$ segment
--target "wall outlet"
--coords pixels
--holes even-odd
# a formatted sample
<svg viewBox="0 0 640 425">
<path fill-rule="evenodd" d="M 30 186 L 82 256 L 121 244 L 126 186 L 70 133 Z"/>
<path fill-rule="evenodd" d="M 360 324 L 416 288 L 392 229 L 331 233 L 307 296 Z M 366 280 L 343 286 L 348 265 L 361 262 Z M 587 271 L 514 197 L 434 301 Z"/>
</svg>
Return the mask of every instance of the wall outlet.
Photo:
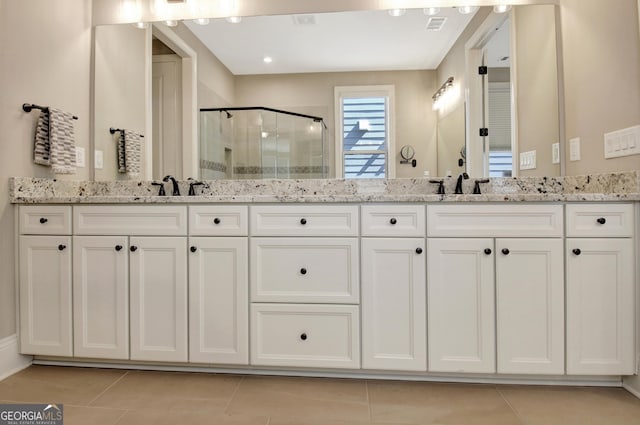
<svg viewBox="0 0 640 425">
<path fill-rule="evenodd" d="M 555 143 L 553 144 L 552 145 L 552 164 L 559 164 L 560 162 L 560 145 L 559 143 Z"/>
<path fill-rule="evenodd" d="M 80 168 L 85 167 L 85 149 L 82 147 L 77 147 L 75 148 L 76 158 L 76 166 Z"/>
<path fill-rule="evenodd" d="M 520 164 L 520 170 L 527 170 L 536 169 L 537 165 L 536 151 L 534 150 L 532 151 L 524 152 L 519 154 Z"/>
<path fill-rule="evenodd" d="M 570 152 L 569 157 L 570 161 L 579 161 L 581 158 L 581 139 L 579 138 L 574 138 L 569 140 L 570 146 Z"/>
<path fill-rule="evenodd" d="M 94 164 L 96 169 L 103 169 L 104 165 L 103 155 L 103 151 L 101 150 L 96 150 L 95 153 L 95 164 Z"/>
<path fill-rule="evenodd" d="M 631 155 L 640 154 L 640 126 L 636 126 L 625 129 L 605 134 L 604 137 L 604 151 L 605 159 Z"/>
</svg>

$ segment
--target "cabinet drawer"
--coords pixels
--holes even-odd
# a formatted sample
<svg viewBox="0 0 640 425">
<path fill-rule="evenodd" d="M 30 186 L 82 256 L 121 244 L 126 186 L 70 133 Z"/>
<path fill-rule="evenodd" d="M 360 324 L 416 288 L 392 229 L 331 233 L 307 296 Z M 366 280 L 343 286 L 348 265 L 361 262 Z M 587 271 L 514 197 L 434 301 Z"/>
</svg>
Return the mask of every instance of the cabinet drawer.
<svg viewBox="0 0 640 425">
<path fill-rule="evenodd" d="M 303 206 L 257 206 L 251 208 L 251 234 L 257 236 L 358 236 L 358 206 L 329 206 L 305 205 Z"/>
<path fill-rule="evenodd" d="M 189 206 L 189 234 L 195 236 L 248 236 L 248 206 Z"/>
<path fill-rule="evenodd" d="M 427 236 L 432 237 L 563 237 L 563 205 L 520 204 L 516 205 L 459 205 L 441 204 L 441 205 L 427 205 Z"/>
<path fill-rule="evenodd" d="M 169 206 L 159 205 L 157 206 L 82 206 L 74 207 L 73 218 L 75 234 L 80 235 L 165 235 L 169 236 L 186 235 L 187 229 L 187 217 L 186 206 Z"/>
<path fill-rule="evenodd" d="M 362 236 L 418 237 L 424 237 L 426 224 L 425 221 L 425 210 L 423 205 L 366 205 L 361 207 L 362 223 Z"/>
<path fill-rule="evenodd" d="M 53 234 L 60 235 L 70 235 L 72 227 L 71 220 L 71 206 L 47 206 L 35 205 L 33 206 L 19 206 L 19 229 L 21 234 L 36 234 L 49 235 Z"/>
<path fill-rule="evenodd" d="M 309 367 L 360 368 L 359 337 L 359 315 L 357 306 L 253 304 L 251 308 L 251 334 L 253 339 L 251 346 L 251 364 L 256 365 Z"/>
<path fill-rule="evenodd" d="M 358 240 L 354 238 L 253 238 L 251 242 L 251 296 L 253 302 L 294 302 L 358 304 L 359 295 Z"/>
<path fill-rule="evenodd" d="M 633 208 L 633 204 L 570 204 L 566 206 L 567 222 L 567 236 L 572 237 L 632 237 L 634 225 L 633 223 L 634 217 Z"/>
</svg>

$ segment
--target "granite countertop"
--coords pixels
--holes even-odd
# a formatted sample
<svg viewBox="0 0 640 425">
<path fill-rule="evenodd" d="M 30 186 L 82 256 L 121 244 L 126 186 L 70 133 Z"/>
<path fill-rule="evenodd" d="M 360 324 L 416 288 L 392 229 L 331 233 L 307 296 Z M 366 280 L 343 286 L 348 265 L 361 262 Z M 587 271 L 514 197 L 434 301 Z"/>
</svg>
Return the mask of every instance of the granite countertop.
<svg viewBox="0 0 640 425">
<path fill-rule="evenodd" d="M 424 178 L 410 179 L 373 179 L 353 180 L 331 179 L 287 180 L 210 180 L 197 187 L 197 196 L 157 196 L 157 187 L 151 185 L 151 181 L 118 181 L 102 182 L 63 180 L 23 177 L 14 177 L 9 180 L 10 202 L 17 204 L 64 204 L 83 203 L 87 204 L 150 203 L 164 204 L 173 203 L 339 203 L 393 202 L 435 203 L 440 202 L 521 202 L 640 201 L 640 171 L 579 176 L 557 177 L 491 178 L 490 182 L 481 186 L 483 195 L 471 195 L 475 179 L 463 180 L 463 195 L 453 195 L 456 178 L 445 178 L 445 195 L 435 195 L 437 185 Z M 180 193 L 188 193 L 189 181 L 180 181 Z M 171 183 L 165 183 L 166 192 L 171 194 Z"/>
</svg>

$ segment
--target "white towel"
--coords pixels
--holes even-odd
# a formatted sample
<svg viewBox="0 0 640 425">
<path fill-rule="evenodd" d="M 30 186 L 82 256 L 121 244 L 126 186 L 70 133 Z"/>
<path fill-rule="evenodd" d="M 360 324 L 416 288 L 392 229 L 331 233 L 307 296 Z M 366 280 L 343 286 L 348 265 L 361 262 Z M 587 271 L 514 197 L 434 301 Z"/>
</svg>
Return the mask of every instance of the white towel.
<svg viewBox="0 0 640 425">
<path fill-rule="evenodd" d="M 49 108 L 42 112 L 38 120 L 36 130 L 34 148 L 34 162 L 38 164 L 52 167 L 53 174 L 74 174 L 76 170 L 76 158 L 73 119 L 72 114 L 52 108 Z"/>
<path fill-rule="evenodd" d="M 139 176 L 141 167 L 141 140 L 142 136 L 138 133 L 128 130 L 122 130 L 118 139 L 118 171 L 121 173 L 125 173 L 131 177 L 135 177 Z"/>
</svg>

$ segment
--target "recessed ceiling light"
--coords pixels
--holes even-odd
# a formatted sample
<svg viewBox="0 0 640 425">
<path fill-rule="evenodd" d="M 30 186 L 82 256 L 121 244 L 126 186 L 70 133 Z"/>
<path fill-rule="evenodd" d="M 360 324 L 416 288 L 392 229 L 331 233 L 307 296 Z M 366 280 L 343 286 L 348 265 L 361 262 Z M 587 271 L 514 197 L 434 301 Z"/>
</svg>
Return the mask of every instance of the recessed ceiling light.
<svg viewBox="0 0 640 425">
<path fill-rule="evenodd" d="M 210 19 L 208 18 L 199 18 L 192 21 L 199 25 L 207 25 L 210 23 Z"/>
<path fill-rule="evenodd" d="M 390 9 L 388 12 L 390 16 L 395 17 L 399 17 L 404 15 L 405 13 L 406 15 L 406 9 Z"/>
<path fill-rule="evenodd" d="M 511 5 L 505 4 L 501 4 L 503 5 L 495 5 L 493 9 L 495 13 L 504 13 L 508 12 L 511 8 Z"/>
<path fill-rule="evenodd" d="M 264 63 L 272 63 L 273 61 L 273 59 L 271 57 L 267 56 L 266 55 L 263 59 Z"/>
<path fill-rule="evenodd" d="M 436 7 L 431 7 L 427 8 L 424 8 L 423 10 L 424 14 L 428 16 L 432 16 L 436 15 L 440 12 L 440 8 Z"/>
<path fill-rule="evenodd" d="M 178 21 L 176 20 L 168 20 L 164 21 L 165 25 L 169 27 L 176 27 L 178 25 Z"/>
<path fill-rule="evenodd" d="M 471 14 L 477 11 L 478 7 L 479 6 L 459 6 L 458 9 L 459 13 L 464 14 Z"/>
<path fill-rule="evenodd" d="M 236 16 L 233 16 L 225 18 L 227 22 L 235 24 L 239 23 L 242 21 L 242 17 Z"/>
</svg>

